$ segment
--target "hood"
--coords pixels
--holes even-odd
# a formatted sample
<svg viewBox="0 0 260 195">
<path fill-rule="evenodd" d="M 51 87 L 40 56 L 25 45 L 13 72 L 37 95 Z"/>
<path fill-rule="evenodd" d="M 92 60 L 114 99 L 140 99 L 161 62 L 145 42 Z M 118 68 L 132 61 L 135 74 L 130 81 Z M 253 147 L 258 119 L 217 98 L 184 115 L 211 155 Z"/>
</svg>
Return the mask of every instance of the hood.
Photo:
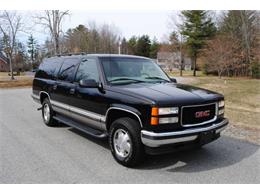
<svg viewBox="0 0 260 195">
<path fill-rule="evenodd" d="M 136 83 L 138 84 L 133 84 L 113 86 L 113 87 L 117 92 L 122 93 L 126 95 L 132 95 L 138 98 L 145 98 L 150 100 L 154 102 L 154 104 L 159 105 L 167 106 L 168 105 L 181 105 L 202 104 L 217 101 L 223 99 L 222 95 L 215 92 L 183 84 L 169 83 Z"/>
</svg>

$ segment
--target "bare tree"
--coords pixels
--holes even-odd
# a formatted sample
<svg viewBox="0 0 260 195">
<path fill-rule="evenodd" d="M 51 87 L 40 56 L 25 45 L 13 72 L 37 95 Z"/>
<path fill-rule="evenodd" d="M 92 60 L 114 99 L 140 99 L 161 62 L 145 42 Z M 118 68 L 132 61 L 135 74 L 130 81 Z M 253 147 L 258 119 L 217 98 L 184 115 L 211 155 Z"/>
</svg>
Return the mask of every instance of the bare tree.
<svg viewBox="0 0 260 195">
<path fill-rule="evenodd" d="M 183 36 L 181 33 L 181 25 L 184 21 L 184 19 L 180 12 L 176 11 L 174 11 L 170 16 L 168 26 L 172 32 L 170 35 L 170 40 L 172 47 L 173 51 L 176 51 L 180 53 L 180 59 L 179 64 L 180 76 L 183 76 L 184 62 L 184 53 L 185 53 Z"/>
<path fill-rule="evenodd" d="M 104 24 L 102 25 L 98 25 L 94 22 L 90 22 L 87 26 L 81 24 L 75 28 L 71 29 L 68 30 L 65 34 L 63 42 L 66 47 L 68 53 L 69 52 L 78 52 L 99 53 L 117 53 L 118 49 L 118 42 L 120 35 L 119 30 L 113 25 Z"/>
<path fill-rule="evenodd" d="M 12 64 L 13 55 L 15 48 L 16 44 L 17 34 L 19 31 L 22 31 L 22 17 L 19 15 L 14 11 L 3 11 L 1 12 L 0 13 L 0 32 L 3 36 L 3 41 L 4 51 L 7 56 L 9 60 L 10 70 L 11 74 L 11 78 L 12 80 L 14 79 L 13 70 L 13 62 Z"/>
<path fill-rule="evenodd" d="M 65 16 L 68 15 L 69 15 L 69 10 L 64 11 L 56 10 L 45 10 L 43 15 L 35 17 L 38 19 L 37 24 L 40 24 L 47 28 L 49 30 L 53 43 L 54 49 L 54 53 L 57 54 L 61 52 L 60 49 L 60 38 L 62 31 L 62 22 Z"/>
<path fill-rule="evenodd" d="M 204 55 L 207 65 L 207 72 L 217 72 L 220 79 L 224 72 L 227 72 L 230 67 L 232 67 L 237 66 L 238 62 L 238 58 L 239 54 L 237 50 L 238 46 L 238 43 L 230 37 L 226 35 L 218 35 L 213 39 L 207 42 L 207 48 L 205 48 Z"/>
</svg>

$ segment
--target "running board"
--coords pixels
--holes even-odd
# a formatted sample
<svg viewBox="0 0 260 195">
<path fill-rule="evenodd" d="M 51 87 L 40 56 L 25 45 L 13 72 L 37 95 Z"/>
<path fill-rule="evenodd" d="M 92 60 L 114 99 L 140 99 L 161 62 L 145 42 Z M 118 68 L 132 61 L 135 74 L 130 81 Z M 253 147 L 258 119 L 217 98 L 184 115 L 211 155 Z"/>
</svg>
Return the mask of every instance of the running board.
<svg viewBox="0 0 260 195">
<path fill-rule="evenodd" d="M 109 136 L 108 135 L 106 132 L 100 131 L 84 125 L 78 124 L 80 123 L 75 122 L 69 118 L 59 115 L 57 115 L 53 117 L 54 119 L 67 125 L 77 129 L 87 134 L 96 138 L 103 139 Z"/>
</svg>

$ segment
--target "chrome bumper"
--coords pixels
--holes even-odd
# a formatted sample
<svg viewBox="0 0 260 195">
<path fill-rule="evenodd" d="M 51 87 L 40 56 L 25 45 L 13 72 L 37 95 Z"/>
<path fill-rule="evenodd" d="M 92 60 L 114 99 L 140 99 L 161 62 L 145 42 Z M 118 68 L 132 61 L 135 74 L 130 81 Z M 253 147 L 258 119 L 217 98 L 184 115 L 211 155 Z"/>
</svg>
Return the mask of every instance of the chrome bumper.
<svg viewBox="0 0 260 195">
<path fill-rule="evenodd" d="M 212 124 L 209 126 L 198 128 L 190 128 L 186 130 L 173 132 L 157 133 L 145 130 L 141 130 L 141 139 L 143 144 L 150 147 L 157 147 L 165 145 L 170 144 L 185 142 L 192 141 L 198 138 L 200 133 L 211 131 L 214 131 L 215 134 L 217 134 L 224 130 L 227 127 L 228 123 L 228 119 L 224 119 L 220 122 L 216 123 L 216 122 Z"/>
</svg>

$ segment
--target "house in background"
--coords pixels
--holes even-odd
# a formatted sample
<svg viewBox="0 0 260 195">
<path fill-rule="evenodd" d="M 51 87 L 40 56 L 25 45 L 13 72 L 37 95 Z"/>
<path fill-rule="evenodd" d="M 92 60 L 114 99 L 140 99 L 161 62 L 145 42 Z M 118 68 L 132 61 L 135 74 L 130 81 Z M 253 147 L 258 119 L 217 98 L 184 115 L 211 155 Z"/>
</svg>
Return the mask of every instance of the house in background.
<svg viewBox="0 0 260 195">
<path fill-rule="evenodd" d="M 9 71 L 9 67 L 8 60 L 2 52 L 1 50 L 0 52 L 0 72 L 8 72 Z"/>
<path fill-rule="evenodd" d="M 180 69 L 181 63 L 181 53 L 179 52 L 158 52 L 157 55 L 157 64 L 159 64 L 163 69 L 168 70 L 176 69 Z M 191 59 L 187 57 L 183 57 L 183 64 L 184 70 L 191 70 Z"/>
</svg>

